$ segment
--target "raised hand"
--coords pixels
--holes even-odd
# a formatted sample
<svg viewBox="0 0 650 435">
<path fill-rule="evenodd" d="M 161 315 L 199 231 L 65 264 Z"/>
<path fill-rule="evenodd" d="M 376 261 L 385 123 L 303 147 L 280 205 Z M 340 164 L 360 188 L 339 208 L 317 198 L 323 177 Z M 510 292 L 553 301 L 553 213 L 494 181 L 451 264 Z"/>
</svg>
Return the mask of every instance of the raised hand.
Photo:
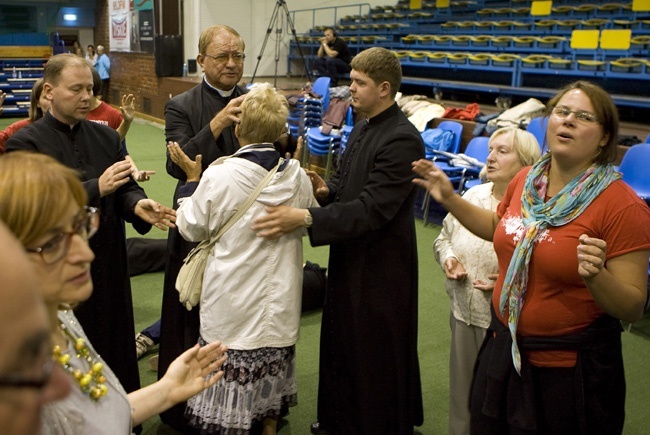
<svg viewBox="0 0 650 435">
<path fill-rule="evenodd" d="M 592 278 L 595 276 L 604 268 L 605 264 L 607 245 L 605 241 L 600 239 L 588 237 L 585 233 L 578 238 L 580 243 L 577 248 L 578 266 L 578 273 L 583 278 Z"/>
<path fill-rule="evenodd" d="M 103 197 L 116 191 L 120 187 L 128 182 L 130 178 L 132 166 L 128 161 L 123 160 L 115 163 L 105 170 L 98 180 L 100 196 Z"/>
<path fill-rule="evenodd" d="M 187 177 L 187 182 L 199 181 L 202 171 L 202 155 L 197 155 L 195 160 L 190 159 L 177 142 L 173 142 L 169 141 L 167 145 L 170 157 L 174 163 L 184 171 Z"/>
<path fill-rule="evenodd" d="M 132 122 L 135 114 L 135 108 L 134 101 L 135 99 L 133 95 L 134 94 L 122 95 L 122 103 L 120 107 L 120 110 L 124 118 L 128 122 Z"/>
</svg>

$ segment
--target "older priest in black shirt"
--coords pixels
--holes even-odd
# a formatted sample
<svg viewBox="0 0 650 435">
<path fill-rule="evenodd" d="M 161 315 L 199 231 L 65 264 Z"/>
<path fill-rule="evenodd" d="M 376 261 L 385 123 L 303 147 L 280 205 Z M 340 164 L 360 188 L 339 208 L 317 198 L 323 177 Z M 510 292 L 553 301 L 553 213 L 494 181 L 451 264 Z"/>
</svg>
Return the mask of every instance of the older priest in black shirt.
<svg viewBox="0 0 650 435">
<path fill-rule="evenodd" d="M 219 157 L 232 154 L 240 148 L 234 133 L 234 124 L 237 120 L 245 91 L 238 84 L 243 74 L 245 44 L 240 35 L 233 29 L 224 25 L 215 25 L 203 30 L 199 38 L 197 62 L 205 73 L 202 82 L 193 88 L 169 100 L 165 108 L 166 140 L 178 143 L 190 159 L 194 160 L 198 154 L 202 155 L 203 170 Z M 165 275 L 163 295 L 159 364 L 158 375 L 164 374 L 169 364 L 186 349 L 197 343 L 199 332 L 198 305 L 188 312 L 179 302 L 179 296 L 175 288 L 176 277 L 186 255 L 196 244 L 185 241 L 176 230 L 172 229 L 169 234 L 167 248 L 168 253 Z M 162 421 L 185 433 L 192 430 L 185 425 L 184 404 L 180 404 L 161 414 Z M 167 172 L 178 181 L 174 197 L 174 206 L 177 207 L 178 191 L 186 182 L 186 173 L 167 156 Z"/>
<path fill-rule="evenodd" d="M 321 332 L 318 405 L 318 422 L 312 424 L 311 433 L 332 434 L 412 435 L 414 426 L 422 425 L 423 411 L 417 345 L 418 299 L 418 260 L 413 208 L 414 193 L 409 158 L 424 155 L 424 147 L 419 133 L 397 106 L 394 99 L 401 82 L 401 65 L 395 55 L 386 49 L 376 47 L 361 52 L 352 60 L 351 83 L 352 106 L 367 118 L 356 123 L 336 175 L 326 183 L 314 173 L 310 173 L 321 208 L 299 209 L 281 206 L 267 207 L 268 215 L 258 218 L 253 227 L 261 237 L 275 238 L 302 226 L 308 227 L 311 245 L 330 245 L 329 273 Z"/>
<path fill-rule="evenodd" d="M 84 120 L 89 111 L 89 100 L 92 95 L 93 79 L 90 68 L 84 59 L 71 54 L 61 54 L 52 57 L 45 66 L 43 93 L 51 103 L 51 108 L 43 118 L 20 130 L 7 142 L 6 151 L 23 150 L 43 153 L 78 171 L 89 196 L 89 205 L 100 208 L 101 222 L 98 231 L 89 242 L 96 258 L 91 267 L 94 290 L 90 299 L 76 309 L 76 314 L 93 345 L 115 373 L 128 393 L 140 387 L 135 349 L 132 298 L 127 264 L 125 230 L 123 220 L 131 223 L 141 235 L 149 231 L 152 224 L 162 229 L 175 225 L 175 211 L 147 198 L 143 190 L 131 177 L 131 164 L 125 161 L 118 133 L 109 127 Z"/>
</svg>

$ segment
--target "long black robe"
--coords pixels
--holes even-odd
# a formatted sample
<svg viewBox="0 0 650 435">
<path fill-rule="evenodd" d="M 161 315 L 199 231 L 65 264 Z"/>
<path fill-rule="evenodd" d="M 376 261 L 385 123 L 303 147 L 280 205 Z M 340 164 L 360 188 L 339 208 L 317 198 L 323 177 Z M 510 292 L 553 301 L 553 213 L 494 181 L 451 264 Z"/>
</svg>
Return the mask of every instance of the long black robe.
<svg viewBox="0 0 650 435">
<path fill-rule="evenodd" d="M 117 376 L 128 393 L 140 388 L 137 359 L 135 350 L 133 308 L 127 261 L 125 230 L 123 220 L 130 222 L 139 233 L 144 234 L 152 227 L 135 215 L 133 209 L 139 200 L 146 198 L 146 194 L 133 179 L 113 193 L 100 198 L 98 180 L 105 170 L 116 162 L 125 159 L 118 133 L 107 126 L 84 120 L 78 123 L 71 129 L 69 125 L 59 121 L 47 112 L 44 117 L 14 134 L 7 143 L 7 151 L 26 150 L 47 154 L 70 168 L 78 170 L 89 197 L 89 205 L 99 207 L 101 219 L 98 231 L 88 242 L 96 257 L 91 267 L 94 289 L 91 297 L 76 309 L 75 313 L 94 347 Z"/>
<path fill-rule="evenodd" d="M 311 209 L 313 225 L 308 232 L 313 246 L 330 244 L 328 285 L 322 319 L 318 403 L 318 421 L 333 434 L 357 434 L 390 435 L 413 434 L 413 426 L 422 425 L 423 414 L 417 344 L 418 300 L 418 270 L 416 238 L 413 211 L 414 189 L 411 163 L 423 157 L 424 149 L 419 133 L 395 104 L 369 121 L 358 122 L 351 133 L 341 166 L 328 185 L 330 192 L 327 206 Z"/>
<path fill-rule="evenodd" d="M 192 159 L 201 153 L 203 170 L 219 157 L 232 154 L 239 148 L 233 127 L 227 127 L 216 141 L 208 125 L 214 116 L 226 106 L 230 100 L 244 94 L 244 89 L 236 87 L 231 97 L 221 97 L 218 92 L 204 82 L 168 101 L 165 110 L 166 127 L 165 132 L 167 141 L 175 141 L 179 143 L 186 154 Z M 184 351 L 197 343 L 199 334 L 199 306 L 194 307 L 190 312 L 179 303 L 179 295 L 175 288 L 176 277 L 186 255 L 196 244 L 184 240 L 176 229 L 170 229 L 168 236 L 167 251 L 168 255 L 165 272 L 161 318 L 161 332 L 158 375 L 162 377 L 170 363 Z M 161 414 L 162 421 L 179 430 L 189 430 L 184 417 L 185 401 Z M 179 180 L 174 195 L 174 208 L 178 208 L 178 189 L 185 184 L 186 175 L 178 166 L 173 163 L 167 154 L 167 172 L 173 177 Z"/>
</svg>

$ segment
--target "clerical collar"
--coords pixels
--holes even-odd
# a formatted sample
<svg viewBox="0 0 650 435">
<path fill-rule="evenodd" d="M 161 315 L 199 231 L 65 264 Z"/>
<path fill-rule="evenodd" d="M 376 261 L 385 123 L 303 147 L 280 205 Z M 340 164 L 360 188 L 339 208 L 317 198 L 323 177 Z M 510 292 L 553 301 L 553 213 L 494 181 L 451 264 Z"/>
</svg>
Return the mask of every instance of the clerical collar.
<svg viewBox="0 0 650 435">
<path fill-rule="evenodd" d="M 209 83 L 204 75 L 203 79 L 206 84 L 212 89 L 219 93 L 220 97 L 230 97 L 233 93 L 235 91 L 235 87 L 228 91 L 224 91 L 217 88 L 213 86 Z"/>
</svg>

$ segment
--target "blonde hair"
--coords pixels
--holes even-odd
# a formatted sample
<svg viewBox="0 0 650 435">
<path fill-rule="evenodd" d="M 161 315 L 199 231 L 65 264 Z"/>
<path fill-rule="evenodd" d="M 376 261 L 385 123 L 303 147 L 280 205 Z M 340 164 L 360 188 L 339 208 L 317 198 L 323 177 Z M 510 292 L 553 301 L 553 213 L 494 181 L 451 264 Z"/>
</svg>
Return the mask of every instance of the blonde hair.
<svg viewBox="0 0 650 435">
<path fill-rule="evenodd" d="M 59 224 L 69 211 L 71 203 L 83 207 L 87 202 L 87 194 L 76 172 L 47 155 L 23 151 L 17 151 L 3 155 L 0 159 L 0 220 L 4 221 L 25 247 L 34 243 Z"/>
<path fill-rule="evenodd" d="M 250 143 L 274 143 L 286 130 L 286 119 L 288 115 L 288 104 L 286 98 L 268 84 L 264 84 L 253 87 L 247 94 L 240 107 L 242 111 L 240 117 L 240 121 L 238 125 L 238 133 L 239 137 Z"/>
<path fill-rule="evenodd" d="M 492 134 L 488 144 L 492 144 L 493 140 L 502 135 L 511 134 L 511 139 L 512 148 L 517 152 L 520 162 L 524 166 L 529 166 L 536 162 L 541 157 L 541 148 L 535 136 L 529 132 L 515 127 L 500 128 Z"/>
<path fill-rule="evenodd" d="M 509 127 L 496 130 L 491 136 L 488 143 L 489 147 L 495 139 L 500 136 L 509 135 L 513 150 L 516 151 L 520 162 L 524 166 L 529 166 L 535 163 L 541 156 L 541 148 L 535 136 L 529 132 L 515 127 Z M 487 179 L 487 165 L 480 170 L 479 178 L 485 182 Z"/>
</svg>

